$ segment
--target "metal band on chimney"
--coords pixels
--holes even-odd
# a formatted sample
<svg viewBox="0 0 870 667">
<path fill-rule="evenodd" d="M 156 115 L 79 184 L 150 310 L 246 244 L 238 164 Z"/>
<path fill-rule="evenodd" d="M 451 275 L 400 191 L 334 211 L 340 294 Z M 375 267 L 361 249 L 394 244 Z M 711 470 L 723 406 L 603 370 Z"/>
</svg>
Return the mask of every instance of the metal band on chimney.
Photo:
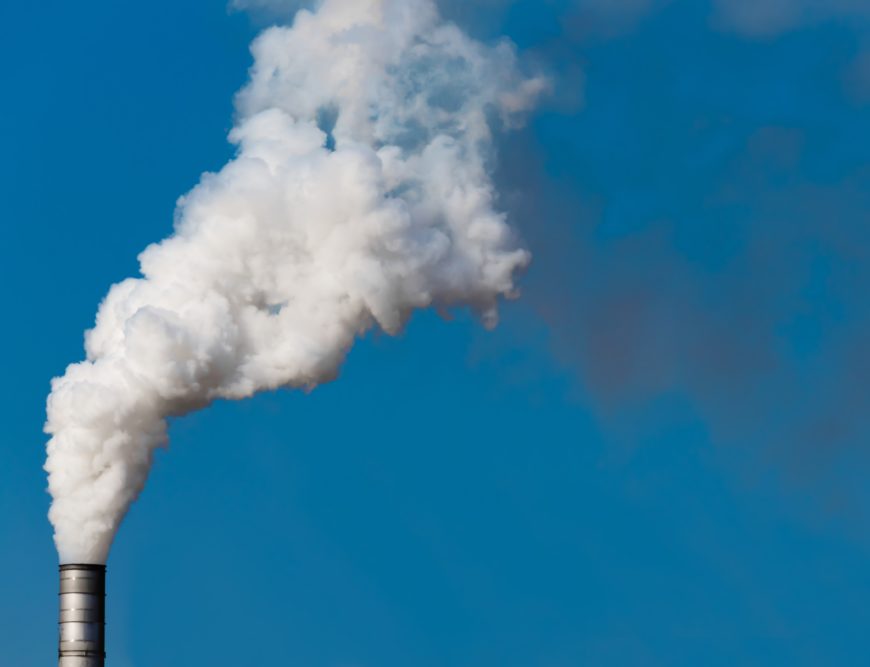
<svg viewBox="0 0 870 667">
<path fill-rule="evenodd" d="M 60 566 L 60 605 L 59 667 L 103 667 L 105 662 L 105 585 L 106 569 L 104 565 L 77 564 Z"/>
</svg>

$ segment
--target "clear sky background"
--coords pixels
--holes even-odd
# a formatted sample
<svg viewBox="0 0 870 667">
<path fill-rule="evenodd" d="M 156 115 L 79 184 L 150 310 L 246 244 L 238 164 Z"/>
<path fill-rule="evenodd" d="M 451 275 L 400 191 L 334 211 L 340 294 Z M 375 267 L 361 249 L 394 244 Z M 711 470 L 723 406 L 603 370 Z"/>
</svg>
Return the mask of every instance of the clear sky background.
<svg viewBox="0 0 870 667">
<path fill-rule="evenodd" d="M 283 392 L 216 406 L 172 424 L 170 449 L 158 456 L 150 483 L 122 527 L 109 561 L 108 653 L 112 667 L 292 665 L 300 667 L 870 665 L 870 490 L 870 303 L 870 4 L 861 0 L 536 0 L 464 2 L 444 2 L 444 12 L 482 40 L 506 35 L 558 81 L 556 93 L 523 131 L 501 140 L 499 183 L 507 209 L 535 255 L 520 301 L 507 305 L 500 329 L 487 333 L 464 312 L 448 323 L 431 313 L 418 314 L 400 338 L 372 335 L 354 348 L 339 380 L 309 393 Z M 247 45 L 280 3 L 248 1 L 252 12 L 228 11 L 224 0 L 155 0 L 145 3 L 47 1 L 0 4 L 3 158 L 0 162 L 2 346 L 0 465 L 0 664 L 21 667 L 52 665 L 56 649 L 56 560 L 48 521 L 42 426 L 49 379 L 82 356 L 82 336 L 109 284 L 135 273 L 137 252 L 170 233 L 175 199 L 231 156 L 232 99 L 251 61 Z"/>
</svg>

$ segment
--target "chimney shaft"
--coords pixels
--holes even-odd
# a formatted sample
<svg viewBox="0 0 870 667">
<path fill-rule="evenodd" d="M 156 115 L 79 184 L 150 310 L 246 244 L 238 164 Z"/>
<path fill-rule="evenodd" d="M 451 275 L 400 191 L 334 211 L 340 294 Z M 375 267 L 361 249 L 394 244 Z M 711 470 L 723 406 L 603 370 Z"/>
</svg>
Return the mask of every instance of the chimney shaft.
<svg viewBox="0 0 870 667">
<path fill-rule="evenodd" d="M 105 589 L 106 567 L 102 565 L 80 564 L 60 565 L 60 580 L 59 667 L 103 667 L 105 662 L 104 632 L 105 628 Z"/>
</svg>

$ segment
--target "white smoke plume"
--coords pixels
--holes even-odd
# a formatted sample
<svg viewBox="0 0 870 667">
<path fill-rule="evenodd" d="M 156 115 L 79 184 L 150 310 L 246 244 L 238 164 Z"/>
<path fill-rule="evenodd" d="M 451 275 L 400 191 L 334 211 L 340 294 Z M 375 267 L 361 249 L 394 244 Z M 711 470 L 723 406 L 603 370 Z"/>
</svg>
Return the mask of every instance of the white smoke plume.
<svg viewBox="0 0 870 667">
<path fill-rule="evenodd" d="M 116 529 L 146 481 L 154 450 L 167 442 L 167 418 L 199 409 L 220 398 L 238 399 L 279 387 L 310 387 L 333 378 L 355 338 L 374 326 L 396 334 L 415 308 L 469 305 L 490 325 L 495 324 L 498 299 L 515 294 L 515 274 L 530 261 L 494 203 L 493 186 L 487 172 L 493 125 L 512 127 L 548 85 L 543 78 L 522 76 L 511 44 L 481 45 L 440 19 L 432 0 L 325 0 L 315 12 L 300 10 L 291 26 L 266 29 L 254 42 L 250 80 L 237 96 L 237 121 L 229 137 L 238 155 L 217 173 L 208 173 L 179 203 L 174 234 L 140 254 L 141 276 L 114 285 L 99 308 L 95 327 L 85 334 L 86 361 L 72 365 L 53 383 L 47 406 L 49 491 L 53 497 L 50 515 L 61 562 L 105 563 Z"/>
</svg>

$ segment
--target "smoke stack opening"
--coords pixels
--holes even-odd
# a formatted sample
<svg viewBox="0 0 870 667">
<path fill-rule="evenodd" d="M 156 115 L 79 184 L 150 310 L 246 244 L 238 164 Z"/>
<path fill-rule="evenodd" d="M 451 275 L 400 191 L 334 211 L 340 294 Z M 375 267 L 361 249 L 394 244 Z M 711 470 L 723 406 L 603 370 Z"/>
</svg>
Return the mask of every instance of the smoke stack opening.
<svg viewBox="0 0 870 667">
<path fill-rule="evenodd" d="M 106 566 L 91 564 L 60 564 L 59 611 L 59 667 L 103 667 L 105 662 L 105 592 Z"/>
</svg>

